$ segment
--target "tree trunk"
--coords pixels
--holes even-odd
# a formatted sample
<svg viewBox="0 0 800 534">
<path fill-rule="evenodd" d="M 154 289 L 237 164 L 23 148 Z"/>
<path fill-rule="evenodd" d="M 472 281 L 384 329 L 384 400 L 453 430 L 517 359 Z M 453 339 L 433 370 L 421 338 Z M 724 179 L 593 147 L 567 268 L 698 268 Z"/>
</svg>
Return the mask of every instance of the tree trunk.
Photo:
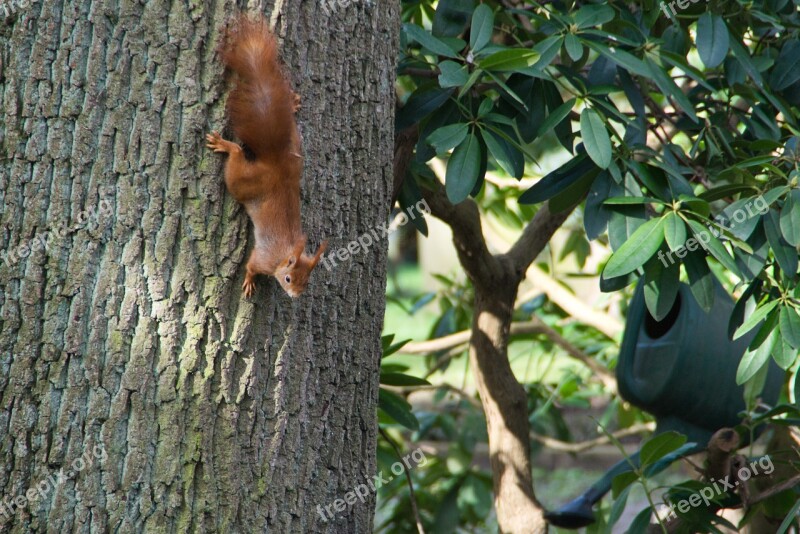
<svg viewBox="0 0 800 534">
<path fill-rule="evenodd" d="M 304 295 L 292 302 L 272 280 L 260 276 L 255 297 L 246 301 L 240 290 L 253 233 L 243 209 L 224 191 L 221 158 L 204 148 L 204 133 L 224 127 L 225 84 L 215 50 L 227 14 L 222 4 L 90 1 L 33 3 L 22 0 L 0 30 L 0 253 L 0 530 L 8 532 L 371 532 L 374 492 L 352 504 L 345 497 L 375 473 L 376 413 L 387 250 L 385 238 L 330 270 L 318 266 Z M 306 164 L 303 186 L 303 224 L 312 246 L 328 237 L 333 252 L 387 219 L 391 185 L 394 101 L 393 85 L 399 6 L 392 2 L 328 1 L 321 4 L 277 1 L 280 12 L 267 11 L 283 44 L 283 57 L 303 104 L 299 114 Z"/>
<path fill-rule="evenodd" d="M 514 303 L 519 282 L 505 262 L 498 262 L 504 275 L 486 287 L 476 285 L 475 305 L 470 348 L 470 363 L 477 385 L 486 418 L 496 511 L 501 532 L 511 534 L 546 533 L 547 529 L 542 507 L 535 497 L 531 469 L 527 396 L 525 390 L 513 374 L 508 356 L 508 343 Z"/>
<path fill-rule="evenodd" d="M 536 498 L 533 485 L 527 405 L 527 395 L 511 369 L 508 353 L 508 343 L 517 291 L 524 274 L 574 208 L 551 214 L 548 204 L 541 206 L 510 250 L 506 254 L 492 255 L 486 245 L 478 206 L 471 198 L 453 206 L 448 199 L 441 184 L 436 184 L 431 188 L 422 191 L 433 215 L 449 225 L 453 234 L 453 241 L 460 263 L 475 288 L 474 315 L 470 340 L 470 361 L 486 418 L 493 480 L 494 500 L 500 532 L 504 534 L 546 534 L 548 530 L 543 508 Z M 415 136 L 404 133 L 395 140 L 395 173 L 403 172 L 402 156 L 411 153 L 401 144 L 414 142 Z M 395 184 L 400 181 L 396 175 Z"/>
</svg>

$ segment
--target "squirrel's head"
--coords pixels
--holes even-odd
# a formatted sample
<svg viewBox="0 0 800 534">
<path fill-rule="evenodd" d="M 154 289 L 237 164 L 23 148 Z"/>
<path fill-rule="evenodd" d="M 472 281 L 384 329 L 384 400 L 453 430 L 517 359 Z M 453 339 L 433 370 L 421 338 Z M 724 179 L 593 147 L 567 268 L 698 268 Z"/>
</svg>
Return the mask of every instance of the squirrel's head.
<svg viewBox="0 0 800 534">
<path fill-rule="evenodd" d="M 327 241 L 323 242 L 318 248 L 316 253 L 312 256 L 307 255 L 303 251 L 305 247 L 305 238 L 301 238 L 296 244 L 290 256 L 283 261 L 276 270 L 275 275 L 279 282 L 288 295 L 292 297 L 298 297 L 306 288 L 311 273 L 318 263 L 327 247 Z"/>
</svg>

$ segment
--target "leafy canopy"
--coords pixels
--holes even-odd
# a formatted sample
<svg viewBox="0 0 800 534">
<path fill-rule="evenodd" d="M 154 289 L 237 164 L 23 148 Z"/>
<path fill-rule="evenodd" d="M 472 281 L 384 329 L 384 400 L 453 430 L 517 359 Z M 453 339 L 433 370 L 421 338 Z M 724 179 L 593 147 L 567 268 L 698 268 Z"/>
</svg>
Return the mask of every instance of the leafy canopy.
<svg viewBox="0 0 800 534">
<path fill-rule="evenodd" d="M 434 156 L 447 157 L 445 191 L 452 204 L 484 195 L 487 169 L 494 169 L 520 180 L 537 163 L 536 155 L 556 143 L 571 155 L 568 162 L 542 178 L 518 197 L 520 205 L 548 202 L 554 212 L 581 204 L 586 238 L 607 241 L 614 252 L 602 271 L 601 290 L 616 292 L 644 276 L 648 309 L 659 320 L 672 308 L 680 278 L 687 280 L 696 299 L 708 310 L 713 303 L 712 276 L 744 287 L 729 328 L 733 337 L 758 328 L 737 376 L 741 383 L 763 376 L 770 355 L 786 370 L 794 364 L 800 344 L 800 287 L 798 283 L 798 247 L 800 243 L 800 135 L 796 118 L 800 99 L 800 16 L 796 2 L 788 0 L 742 2 L 676 2 L 673 8 L 651 0 L 636 4 L 616 1 L 520 3 L 515 9 L 506 2 L 464 0 L 404 1 L 399 85 L 408 96 L 397 117 L 397 129 L 419 128 L 414 163 L 403 185 L 400 204 L 411 205 L 434 177 L 427 164 Z M 745 305 L 752 299 L 758 310 L 745 321 Z"/>
</svg>

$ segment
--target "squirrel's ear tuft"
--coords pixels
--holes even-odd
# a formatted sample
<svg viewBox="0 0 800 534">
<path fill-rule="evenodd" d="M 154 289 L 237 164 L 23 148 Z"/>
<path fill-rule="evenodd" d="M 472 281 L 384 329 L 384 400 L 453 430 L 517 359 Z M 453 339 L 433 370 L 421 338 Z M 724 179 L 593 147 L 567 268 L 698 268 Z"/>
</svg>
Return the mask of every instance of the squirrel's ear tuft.
<svg viewBox="0 0 800 534">
<path fill-rule="evenodd" d="M 327 249 L 328 242 L 326 239 L 319 247 L 316 252 L 311 265 L 312 268 L 316 266 L 320 260 L 322 256 L 322 255 Z"/>
<path fill-rule="evenodd" d="M 299 259 L 302 255 L 305 247 L 305 236 L 295 243 L 295 246 L 293 250 L 292 256 L 295 260 Z"/>
</svg>

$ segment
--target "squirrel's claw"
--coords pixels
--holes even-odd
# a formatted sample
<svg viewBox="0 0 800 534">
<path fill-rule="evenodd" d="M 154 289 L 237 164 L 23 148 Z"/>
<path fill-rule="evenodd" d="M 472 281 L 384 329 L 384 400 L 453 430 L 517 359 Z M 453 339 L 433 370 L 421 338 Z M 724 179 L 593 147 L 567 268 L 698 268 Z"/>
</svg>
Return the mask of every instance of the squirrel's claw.
<svg viewBox="0 0 800 534">
<path fill-rule="evenodd" d="M 252 295 L 255 289 L 255 282 L 247 278 L 244 282 L 242 287 L 245 297 L 249 299 Z"/>
<path fill-rule="evenodd" d="M 211 149 L 215 152 L 220 152 L 227 153 L 228 151 L 226 144 L 227 143 L 221 136 L 219 132 L 213 132 L 206 135 L 207 143 L 207 147 Z"/>
</svg>

